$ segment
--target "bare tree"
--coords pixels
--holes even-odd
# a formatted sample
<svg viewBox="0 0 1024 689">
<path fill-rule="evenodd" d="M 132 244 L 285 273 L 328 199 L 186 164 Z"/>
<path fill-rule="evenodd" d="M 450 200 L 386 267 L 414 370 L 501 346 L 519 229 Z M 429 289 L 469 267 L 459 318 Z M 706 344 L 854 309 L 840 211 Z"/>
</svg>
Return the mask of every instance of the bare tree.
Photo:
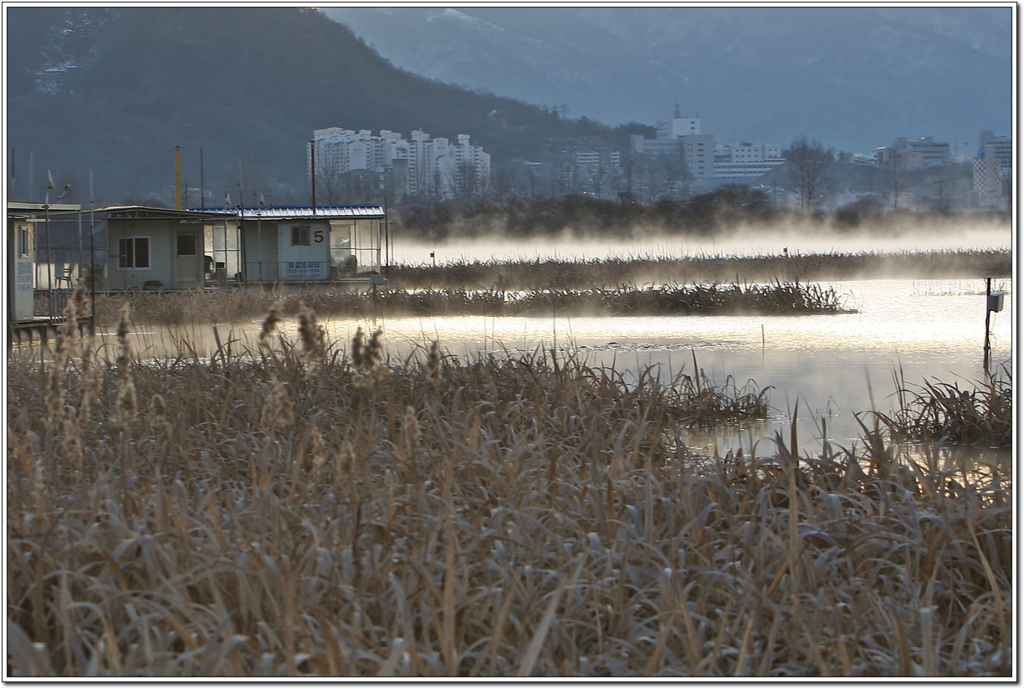
<svg viewBox="0 0 1024 689">
<path fill-rule="evenodd" d="M 633 177 L 634 173 L 634 159 L 632 155 L 627 155 L 622 160 L 621 165 L 612 165 L 609 169 L 609 181 L 613 192 L 616 197 L 621 199 L 631 197 Z"/>
<path fill-rule="evenodd" d="M 445 175 L 439 167 L 435 168 L 431 176 L 430 191 L 430 196 L 433 206 L 448 198 L 449 185 Z"/>
<path fill-rule="evenodd" d="M 657 159 L 651 170 L 652 192 L 652 197 L 655 201 L 664 200 L 674 199 L 676 183 L 685 177 L 685 163 L 681 157 L 662 154 Z"/>
<path fill-rule="evenodd" d="M 317 158 L 315 165 L 317 189 L 323 196 L 324 201 L 329 205 L 335 205 L 341 202 L 344 191 L 343 174 L 340 163 L 328 160 L 325 156 Z"/>
<path fill-rule="evenodd" d="M 602 161 L 599 160 L 596 166 L 596 169 L 591 176 L 591 187 L 596 198 L 601 198 L 605 185 L 605 180 L 608 174 L 608 170 Z"/>
<path fill-rule="evenodd" d="M 507 166 L 503 166 L 496 171 L 495 180 L 495 185 L 497 193 L 499 197 L 505 197 L 514 193 L 515 183 L 514 176 L 515 178 L 514 169 Z"/>
<path fill-rule="evenodd" d="M 905 194 L 907 185 L 906 174 L 906 159 L 903 153 L 894 151 L 890 157 L 890 170 L 885 180 L 886 193 L 892 198 L 892 211 L 898 210 L 899 199 L 901 194 Z"/>
<path fill-rule="evenodd" d="M 802 208 L 806 211 L 812 208 L 814 202 L 824 190 L 835 156 L 832 148 L 827 149 L 817 140 L 809 140 L 805 134 L 793 141 L 789 149 L 783 153 L 789 164 L 790 184 L 799 194 Z"/>
<path fill-rule="evenodd" d="M 464 161 L 459 163 L 456 169 L 456 190 L 457 194 L 464 198 L 471 198 L 479 195 L 479 175 L 476 167 L 472 162 Z"/>
</svg>

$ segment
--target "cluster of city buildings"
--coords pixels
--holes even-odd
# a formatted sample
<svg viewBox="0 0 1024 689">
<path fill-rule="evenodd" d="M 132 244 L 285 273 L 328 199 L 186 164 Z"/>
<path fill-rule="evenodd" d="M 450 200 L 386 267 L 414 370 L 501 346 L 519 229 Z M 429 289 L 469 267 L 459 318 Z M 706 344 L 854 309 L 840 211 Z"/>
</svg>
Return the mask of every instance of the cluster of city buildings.
<svg viewBox="0 0 1024 689">
<path fill-rule="evenodd" d="M 479 146 L 471 143 L 469 134 L 459 134 L 455 141 L 432 137 L 417 128 L 408 139 L 396 132 L 382 129 L 377 136 L 368 131 L 333 127 L 316 130 L 307 156 L 321 189 L 329 190 L 341 174 L 359 172 L 378 174 L 382 186 L 387 181 L 390 198 L 397 202 L 417 199 L 432 202 L 483 195 L 491 186 L 490 155 Z M 686 184 L 698 188 L 730 183 L 751 184 L 785 163 L 780 145 L 739 141 L 717 144 L 712 134 L 703 132 L 699 116 L 682 116 L 677 105 L 674 116 L 659 125 L 654 140 L 633 134 L 627 150 L 597 139 L 562 142 L 563 162 L 558 170 L 550 171 L 552 194 L 559 189 L 564 193 L 580 189 L 602 196 L 613 196 L 625 187 L 635 191 L 637 180 L 622 170 L 628 156 L 677 161 L 684 172 L 671 185 Z M 891 146 L 880 147 L 871 155 L 856 154 L 847 160 L 906 172 L 937 166 L 973 162 L 975 207 L 1004 207 L 1009 196 L 1012 165 L 1012 138 L 996 136 L 990 131 L 982 131 L 973 158 L 966 144 L 941 142 L 927 136 L 914 140 L 897 136 Z M 540 163 L 525 163 L 540 168 L 548 166 Z"/>
<path fill-rule="evenodd" d="M 630 152 L 635 155 L 654 156 L 665 155 L 682 158 L 690 177 L 697 184 L 749 183 L 785 163 L 780 147 L 764 143 L 756 144 L 736 141 L 730 144 L 716 144 L 713 135 L 702 133 L 700 117 L 682 117 L 677 106 L 675 116 L 659 126 L 654 140 L 633 134 L 630 143 Z M 959 143 L 938 142 L 928 136 L 913 140 L 903 137 L 895 137 L 893 145 L 876 149 L 874 156 L 852 155 L 851 161 L 907 172 L 939 165 L 953 165 L 973 162 L 973 207 L 1004 207 L 1009 199 L 1012 175 L 1012 138 L 1005 136 L 995 136 L 992 131 L 980 131 L 976 154 L 971 158 L 967 144 L 961 149 Z"/>
<path fill-rule="evenodd" d="M 1009 197 L 1012 174 L 1012 138 L 1007 136 L 995 136 L 991 130 L 979 131 L 977 150 L 971 161 L 973 165 L 973 187 L 978 206 L 1003 207 Z M 968 153 L 959 151 L 959 146 L 955 144 L 952 150 L 949 142 L 935 142 L 932 137 L 922 137 L 915 141 L 910 141 L 905 137 L 896 137 L 892 147 L 879 147 L 876 152 L 875 165 L 901 171 L 911 171 L 938 165 L 960 164 L 968 162 Z"/>
<path fill-rule="evenodd" d="M 336 127 L 315 130 L 311 150 L 307 152 L 308 161 L 320 181 L 328 184 L 338 175 L 355 171 L 389 173 L 397 198 L 427 198 L 438 200 L 481 195 L 490 187 L 490 155 L 479 146 L 471 143 L 469 134 L 458 134 L 456 143 L 444 138 L 431 139 L 430 135 L 420 130 L 413 131 L 410 139 L 404 138 L 398 133 L 383 129 L 376 137 L 368 130 L 355 131 Z"/>
<path fill-rule="evenodd" d="M 634 155 L 667 155 L 681 157 L 685 162 L 688 173 L 695 180 L 704 180 L 716 183 L 748 182 L 764 175 L 786 162 L 781 155 L 781 147 L 762 143 L 755 144 L 737 141 L 730 144 L 716 144 L 712 134 L 703 134 L 700 117 L 681 117 L 678 105 L 674 117 L 659 126 L 655 139 L 646 139 L 641 135 L 631 135 L 629 148 Z"/>
</svg>

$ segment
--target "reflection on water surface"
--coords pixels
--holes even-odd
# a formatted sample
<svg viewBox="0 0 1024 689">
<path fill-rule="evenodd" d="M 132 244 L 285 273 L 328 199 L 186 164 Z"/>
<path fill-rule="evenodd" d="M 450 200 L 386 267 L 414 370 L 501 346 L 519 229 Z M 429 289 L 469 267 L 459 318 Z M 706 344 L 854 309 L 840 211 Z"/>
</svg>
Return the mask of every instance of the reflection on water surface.
<svg viewBox="0 0 1024 689">
<path fill-rule="evenodd" d="M 367 332 L 381 326 L 387 354 L 394 362 L 437 339 L 453 355 L 464 357 L 486 352 L 554 347 L 565 355 L 572 353 L 592 365 L 607 365 L 633 372 L 653 365 L 666 383 L 678 373 L 693 374 L 695 365 L 717 384 L 755 382 L 758 389 L 771 386 L 772 419 L 755 427 L 717 430 L 714 436 L 694 434 L 690 439 L 696 449 L 763 449 L 777 431 L 788 439 L 790 419 L 796 405 L 801 446 L 809 452 L 820 450 L 822 417 L 829 441 L 848 448 L 862 433 L 853 414 L 873 409 L 888 411 L 892 408 L 896 371 L 911 386 L 932 378 L 970 388 L 985 377 L 982 366 L 985 315 L 984 280 L 871 280 L 831 284 L 858 313 L 788 317 L 738 316 L 575 317 L 478 317 L 354 319 L 325 320 L 330 340 L 346 349 L 358 326 Z M 213 326 L 187 326 L 178 329 L 146 328 L 134 335 L 137 348 L 151 356 L 174 356 L 194 348 L 201 356 L 216 350 Z M 994 281 L 992 288 L 1007 292 L 1003 312 L 991 314 L 992 369 L 1010 365 L 1013 305 L 1008 281 Z M 259 322 L 231 326 L 216 325 L 218 337 L 236 352 L 255 351 Z M 286 337 L 294 338 L 297 325 L 292 321 L 279 324 Z"/>
</svg>

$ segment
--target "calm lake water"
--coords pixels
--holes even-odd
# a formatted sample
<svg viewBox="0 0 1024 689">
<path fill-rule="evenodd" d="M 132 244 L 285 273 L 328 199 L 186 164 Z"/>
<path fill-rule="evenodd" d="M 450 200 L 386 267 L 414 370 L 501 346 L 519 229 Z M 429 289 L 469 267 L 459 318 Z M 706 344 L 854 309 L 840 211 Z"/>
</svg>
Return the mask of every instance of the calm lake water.
<svg viewBox="0 0 1024 689">
<path fill-rule="evenodd" d="M 821 448 L 821 421 L 824 416 L 828 440 L 848 448 L 861 434 L 854 413 L 875 409 L 884 412 L 892 410 L 896 371 L 912 389 L 928 380 L 954 384 L 970 390 L 984 380 L 983 359 L 986 305 L 984 280 L 893 280 L 833 282 L 831 286 L 855 314 L 782 317 L 748 316 L 556 317 L 500 317 L 388 318 L 375 321 L 342 319 L 325 321 L 330 339 L 346 349 L 358 326 L 366 332 L 382 327 L 387 355 L 396 361 L 437 339 L 450 354 L 470 358 L 479 353 L 554 347 L 565 356 L 571 352 L 592 366 L 613 365 L 619 370 L 633 372 L 652 365 L 666 382 L 679 372 L 693 375 L 695 363 L 714 383 L 771 387 L 769 398 L 773 411 L 768 421 L 750 428 L 720 430 L 711 435 L 694 434 L 686 440 L 697 450 L 749 450 L 756 442 L 760 453 L 774 449 L 769 440 L 779 431 L 787 438 L 795 405 L 802 448 L 811 452 Z M 993 280 L 993 290 L 1006 293 L 1004 310 L 991 316 L 991 369 L 998 376 L 1002 366 L 1011 366 L 1014 310 L 1009 280 Z M 172 331 L 151 328 L 134 334 L 138 350 L 157 356 L 174 353 L 174 340 L 184 337 L 201 351 L 214 351 L 213 326 Z M 255 349 L 258 321 L 240 326 L 217 325 L 221 341 L 236 340 L 234 347 Z M 296 323 L 287 321 L 279 326 L 290 338 L 295 336 Z M 996 453 L 996 461 L 1003 462 L 1009 453 Z"/>
</svg>

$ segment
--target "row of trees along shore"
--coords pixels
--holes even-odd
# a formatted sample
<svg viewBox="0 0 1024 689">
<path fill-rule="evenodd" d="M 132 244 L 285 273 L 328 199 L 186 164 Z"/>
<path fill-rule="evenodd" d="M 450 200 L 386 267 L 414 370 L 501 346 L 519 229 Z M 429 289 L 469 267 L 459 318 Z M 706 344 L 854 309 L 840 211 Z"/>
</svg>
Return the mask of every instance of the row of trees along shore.
<svg viewBox="0 0 1024 689">
<path fill-rule="evenodd" d="M 827 212 L 806 213 L 776 208 L 768 192 L 731 183 L 685 200 L 664 199 L 652 204 L 641 204 L 628 197 L 612 200 L 583 195 L 556 197 L 518 197 L 459 199 L 434 205 L 409 204 L 398 207 L 393 219 L 396 235 L 440 242 L 448 238 L 485 236 L 495 234 L 517 237 L 536 235 L 557 235 L 567 230 L 589 235 L 621 237 L 634 229 L 680 235 L 707 236 L 740 226 L 777 225 L 791 221 L 826 226 L 839 231 L 869 230 L 875 233 L 895 234 L 911 226 L 924 227 L 938 216 L 949 217 L 949 213 L 934 212 L 888 211 L 879 204 L 863 203 Z M 1010 219 L 1007 212 L 972 213 L 972 217 L 993 217 Z"/>
</svg>

